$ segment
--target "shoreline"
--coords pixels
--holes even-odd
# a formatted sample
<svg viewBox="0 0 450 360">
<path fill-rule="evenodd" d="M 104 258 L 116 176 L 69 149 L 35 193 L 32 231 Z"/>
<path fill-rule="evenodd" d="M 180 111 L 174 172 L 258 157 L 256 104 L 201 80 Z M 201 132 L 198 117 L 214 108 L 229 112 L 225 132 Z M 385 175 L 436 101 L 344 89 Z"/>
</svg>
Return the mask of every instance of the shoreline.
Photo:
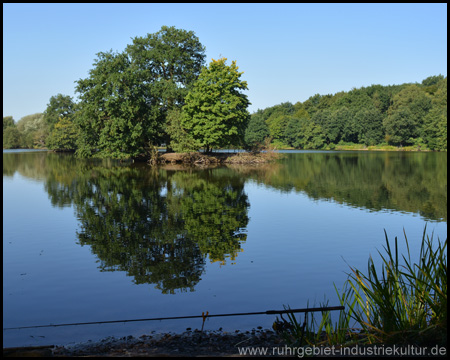
<svg viewBox="0 0 450 360">
<path fill-rule="evenodd" d="M 56 345 L 3 348 L 3 356 L 21 357 L 32 356 L 42 357 L 46 356 L 57 357 L 87 357 L 112 356 L 116 357 L 145 356 L 149 357 L 196 356 L 245 356 L 239 354 L 239 347 L 282 347 L 286 345 L 280 335 L 269 329 L 259 328 L 245 331 L 237 330 L 230 332 L 219 330 L 187 330 L 181 333 L 166 332 L 158 334 L 156 331 L 136 337 L 130 335 L 118 338 L 110 336 L 96 341 L 88 341 L 65 345 Z"/>
<path fill-rule="evenodd" d="M 147 162 L 151 165 L 178 164 L 206 165 L 223 164 L 257 164 L 270 162 L 280 158 L 282 155 L 277 152 L 270 151 L 266 152 L 260 152 L 256 153 L 246 152 L 227 152 L 209 153 L 209 154 L 197 152 L 187 153 L 159 153 L 153 157 Z"/>
</svg>

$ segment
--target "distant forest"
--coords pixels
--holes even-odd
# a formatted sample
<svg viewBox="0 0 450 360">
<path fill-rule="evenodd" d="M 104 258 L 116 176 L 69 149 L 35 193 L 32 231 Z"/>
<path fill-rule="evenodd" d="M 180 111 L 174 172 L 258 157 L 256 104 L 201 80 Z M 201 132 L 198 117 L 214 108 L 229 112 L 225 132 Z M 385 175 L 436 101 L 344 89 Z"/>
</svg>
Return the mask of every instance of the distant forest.
<svg viewBox="0 0 450 360">
<path fill-rule="evenodd" d="M 272 144 L 279 148 L 314 149 L 334 149 L 338 145 L 361 144 L 368 146 L 375 145 L 403 147 L 412 146 L 422 149 L 447 150 L 447 77 L 438 75 L 426 78 L 420 83 L 384 86 L 375 85 L 339 92 L 333 95 L 315 95 L 303 102 L 292 103 L 287 102 L 260 110 L 252 114 L 245 135 L 246 146 L 253 146 L 269 138 Z"/>
<path fill-rule="evenodd" d="M 410 146 L 425 150 L 447 150 L 447 77 L 439 75 L 428 77 L 420 83 L 384 86 L 376 85 L 325 95 L 316 94 L 303 102 L 292 103 L 286 102 L 252 113 L 245 132 L 245 139 L 240 147 L 250 149 L 270 143 L 277 148 L 316 149 L 334 149 L 340 145 L 360 144 L 366 146 L 376 145 L 401 147 Z M 51 99 L 45 112 L 25 116 L 16 123 L 11 116 L 3 117 L 3 148 L 56 148 L 51 144 L 58 143 L 57 148 L 63 142 L 66 148 L 76 148 L 77 129 L 71 121 L 76 117 L 77 105 L 70 97 L 59 94 Z"/>
</svg>

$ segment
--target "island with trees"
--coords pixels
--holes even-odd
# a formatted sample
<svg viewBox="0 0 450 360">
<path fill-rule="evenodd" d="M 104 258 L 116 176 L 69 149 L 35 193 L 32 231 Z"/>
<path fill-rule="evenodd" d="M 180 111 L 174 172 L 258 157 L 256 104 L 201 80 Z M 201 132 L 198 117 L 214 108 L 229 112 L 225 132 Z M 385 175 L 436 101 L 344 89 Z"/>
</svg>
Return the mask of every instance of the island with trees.
<svg viewBox="0 0 450 360">
<path fill-rule="evenodd" d="M 396 85 L 373 85 L 326 95 L 315 94 L 303 102 L 292 103 L 288 102 L 258 110 L 251 115 L 248 110 L 249 100 L 244 92 L 249 86 L 241 77 L 236 60 L 227 65 L 227 59 L 223 57 L 205 64 L 205 48 L 192 31 L 163 26 L 159 32 L 136 38 L 121 52 L 99 52 L 87 78 L 76 81 L 77 103 L 68 95 L 58 94 L 51 97 L 45 111 L 23 117 L 16 123 L 11 116 L 3 117 L 3 148 L 45 148 L 57 151 L 72 151 L 80 158 L 96 157 L 118 159 L 144 159 L 151 163 L 180 161 L 185 162 L 261 162 L 273 159 L 273 153 L 259 151 L 263 149 L 309 149 L 424 150 L 447 151 L 447 78 L 442 75 L 430 76 L 421 82 Z M 248 151 L 236 154 L 211 153 L 219 149 L 242 149 Z M 165 154 L 160 152 L 161 147 L 167 149 Z"/>
</svg>

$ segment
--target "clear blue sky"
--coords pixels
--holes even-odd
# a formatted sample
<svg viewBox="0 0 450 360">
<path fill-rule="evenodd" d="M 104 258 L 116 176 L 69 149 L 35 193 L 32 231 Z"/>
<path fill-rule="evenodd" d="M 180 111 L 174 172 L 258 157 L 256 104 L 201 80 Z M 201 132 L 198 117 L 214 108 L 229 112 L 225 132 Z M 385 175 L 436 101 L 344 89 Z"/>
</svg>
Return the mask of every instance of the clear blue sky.
<svg viewBox="0 0 450 360">
<path fill-rule="evenodd" d="M 235 59 L 249 87 L 247 94 L 252 104 L 249 108 L 251 112 L 288 101 L 293 103 L 305 101 L 314 94 L 332 94 L 374 84 L 385 85 L 420 82 L 428 76 L 441 74 L 447 77 L 447 4 L 216 4 L 166 4 L 3 4 L 3 116 L 13 116 L 16 121 L 26 115 L 44 111 L 51 97 L 59 93 L 77 98 L 74 81 L 87 77 L 98 52 L 112 50 L 121 52 L 132 42 L 131 38 L 157 32 L 164 25 L 193 31 L 206 48 L 207 63 L 222 56 L 228 58 L 228 64 Z"/>
</svg>

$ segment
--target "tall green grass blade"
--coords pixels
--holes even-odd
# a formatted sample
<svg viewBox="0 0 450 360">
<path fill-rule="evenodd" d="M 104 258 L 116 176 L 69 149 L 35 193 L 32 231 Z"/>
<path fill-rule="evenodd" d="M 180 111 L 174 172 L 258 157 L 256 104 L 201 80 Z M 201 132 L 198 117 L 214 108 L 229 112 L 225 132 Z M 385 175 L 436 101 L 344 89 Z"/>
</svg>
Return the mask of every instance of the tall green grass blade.
<svg viewBox="0 0 450 360">
<path fill-rule="evenodd" d="M 341 293 L 335 288 L 341 304 L 345 306 L 345 310 L 340 312 L 337 322 L 333 323 L 329 313 L 322 313 L 321 321 L 317 322 L 313 314 L 305 314 L 304 328 L 305 344 L 347 344 L 361 342 L 372 344 L 378 343 L 415 344 L 446 344 L 447 338 L 447 238 L 443 243 L 438 239 L 437 247 L 433 242 L 433 235 L 427 237 L 425 225 L 417 263 L 412 262 L 409 244 L 405 229 L 403 229 L 406 247 L 406 255 L 400 254 L 398 240 L 396 236 L 392 248 L 385 229 L 386 244 L 383 255 L 379 250 L 381 272 L 376 269 L 374 260 L 369 255 L 367 275 L 349 265 L 350 272 Z M 300 323 L 290 316 L 290 322 L 301 329 Z M 359 331 L 358 336 L 354 331 Z"/>
</svg>

